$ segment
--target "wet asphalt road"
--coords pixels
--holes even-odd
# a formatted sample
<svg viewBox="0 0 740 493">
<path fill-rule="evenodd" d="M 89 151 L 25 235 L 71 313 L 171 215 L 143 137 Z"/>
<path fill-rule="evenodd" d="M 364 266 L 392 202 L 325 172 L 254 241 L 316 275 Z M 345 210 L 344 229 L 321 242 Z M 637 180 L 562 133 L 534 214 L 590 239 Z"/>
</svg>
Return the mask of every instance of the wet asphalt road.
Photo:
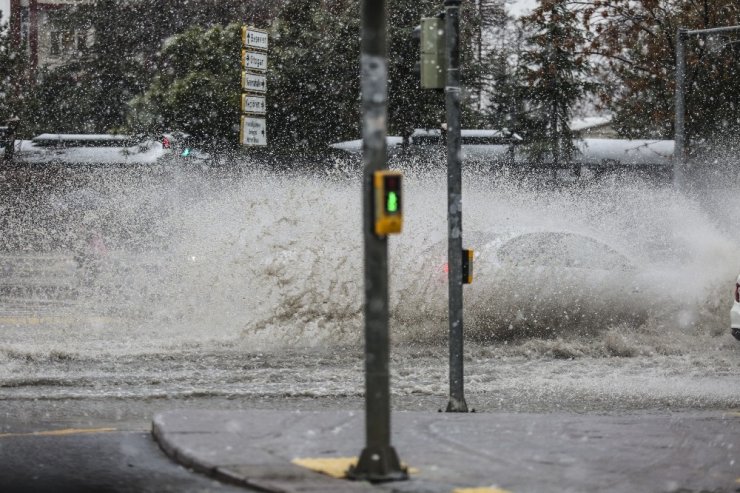
<svg viewBox="0 0 740 493">
<path fill-rule="evenodd" d="M 275 402 L 254 400 L 246 401 L 221 399 L 153 400 L 116 400 L 112 399 L 68 400 L 6 400 L 0 401 L 0 493 L 144 493 L 153 492 L 214 493 L 244 492 L 248 489 L 222 483 L 178 465 L 165 455 L 151 437 L 151 418 L 155 413 L 174 408 L 195 409 L 244 409 L 249 407 L 268 408 L 276 406 Z M 330 403 L 313 399 L 286 399 L 280 407 L 299 409 L 326 408 Z"/>
<path fill-rule="evenodd" d="M 216 399 L 171 400 L 167 399 L 141 400 L 92 399 L 88 400 L 8 400 L 0 401 L 0 493 L 146 493 L 150 492 L 221 493 L 248 491 L 244 488 L 224 484 L 180 466 L 167 457 L 150 436 L 151 418 L 157 412 L 175 408 L 198 409 L 243 409 L 250 406 L 269 408 L 276 404 L 268 401 L 243 401 Z M 286 407 L 311 409 L 328 405 L 311 399 L 283 403 Z"/>
<path fill-rule="evenodd" d="M 86 400 L 6 400 L 0 401 L 0 493 L 147 493 L 152 492 L 215 493 L 243 492 L 247 489 L 219 482 L 178 465 L 165 455 L 151 437 L 151 417 L 156 412 L 174 407 L 192 408 L 223 407 L 240 408 L 243 404 L 204 399 L 187 401 L 90 399 Z"/>
<path fill-rule="evenodd" d="M 163 454 L 147 431 L 107 431 L 75 432 L 70 430 L 68 435 L 35 436 L 22 434 L 0 436 L 0 491 L 7 493 L 73 493 L 92 492 L 101 493 L 180 492 L 195 493 L 244 491 L 244 489 L 224 484 L 178 466 Z"/>
</svg>

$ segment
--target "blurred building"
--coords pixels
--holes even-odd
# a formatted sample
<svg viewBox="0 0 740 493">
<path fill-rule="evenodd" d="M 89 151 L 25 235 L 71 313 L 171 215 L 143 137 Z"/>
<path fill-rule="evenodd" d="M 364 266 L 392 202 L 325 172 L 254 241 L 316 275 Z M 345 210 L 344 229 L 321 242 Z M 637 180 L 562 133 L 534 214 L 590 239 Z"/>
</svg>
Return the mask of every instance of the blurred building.
<svg viewBox="0 0 740 493">
<path fill-rule="evenodd" d="M 615 139 L 619 138 L 618 134 L 613 125 L 611 115 L 605 115 L 601 116 L 591 116 L 571 119 L 570 128 L 576 137 L 581 138 L 604 139 Z"/>
<path fill-rule="evenodd" d="M 74 29 L 67 23 L 59 22 L 64 13 L 77 6 L 91 2 L 91 0 L 10 0 L 10 31 L 15 44 L 26 46 L 33 70 L 39 67 L 53 67 L 61 65 L 83 52 L 90 44 L 91 32 L 87 29 Z"/>
<path fill-rule="evenodd" d="M 10 0 L 10 28 L 14 42 L 19 46 L 26 46 L 33 70 L 44 67 L 52 68 L 63 65 L 84 53 L 94 43 L 94 31 L 90 26 L 91 20 L 83 14 L 78 14 L 75 10 L 78 6 L 94 4 L 96 0 Z M 148 56 L 156 52 L 160 45 L 160 41 L 193 25 L 208 26 L 216 24 L 225 25 L 235 21 L 252 22 L 263 26 L 271 20 L 285 0 L 274 0 L 270 2 L 258 0 L 138 0 L 131 2 L 120 2 L 130 7 L 129 12 L 142 20 L 141 33 L 132 33 L 132 38 L 139 34 L 150 40 Z"/>
</svg>

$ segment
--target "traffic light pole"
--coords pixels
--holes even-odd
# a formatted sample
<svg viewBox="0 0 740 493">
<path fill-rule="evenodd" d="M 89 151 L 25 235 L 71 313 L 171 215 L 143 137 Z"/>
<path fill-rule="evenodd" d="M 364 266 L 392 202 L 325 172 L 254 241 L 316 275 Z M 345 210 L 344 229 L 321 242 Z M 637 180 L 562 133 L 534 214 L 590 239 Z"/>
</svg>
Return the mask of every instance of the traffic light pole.
<svg viewBox="0 0 740 493">
<path fill-rule="evenodd" d="M 463 349 L 463 291 L 462 254 L 462 185 L 460 79 L 459 20 L 460 0 L 445 0 L 445 18 L 447 75 L 445 91 L 446 95 L 448 184 L 448 265 L 449 309 L 449 372 L 450 396 L 446 412 L 468 412 L 464 394 Z"/>
<path fill-rule="evenodd" d="M 678 189 L 684 188 L 684 178 L 686 162 L 685 143 L 685 104 L 686 62 L 685 53 L 688 34 L 686 29 L 681 28 L 677 31 L 676 42 L 676 74 L 675 117 L 674 140 L 674 151 L 673 178 L 674 186 Z"/>
<path fill-rule="evenodd" d="M 674 145 L 674 186 L 678 189 L 685 188 L 688 168 L 686 145 L 686 110 L 687 74 L 686 51 L 687 43 L 690 36 L 704 36 L 730 34 L 740 34 L 740 26 L 728 26 L 724 27 L 690 30 L 683 28 L 678 28 L 676 36 L 676 58 L 675 83 L 676 87 L 675 102 Z"/>
<path fill-rule="evenodd" d="M 363 182 L 363 230 L 365 249 L 365 368 L 366 384 L 365 395 L 366 445 L 361 454 L 357 465 L 348 471 L 348 476 L 355 479 L 379 482 L 407 479 L 408 473 L 402 466 L 395 450 L 391 445 L 389 355 L 388 259 L 387 236 L 375 235 L 373 216 L 374 197 L 373 178 L 376 171 L 386 169 L 386 131 L 387 77 L 386 44 L 386 13 L 385 0 L 363 0 L 361 4 L 362 27 L 361 38 L 361 96 L 363 115 L 363 159 L 364 163 Z"/>
</svg>

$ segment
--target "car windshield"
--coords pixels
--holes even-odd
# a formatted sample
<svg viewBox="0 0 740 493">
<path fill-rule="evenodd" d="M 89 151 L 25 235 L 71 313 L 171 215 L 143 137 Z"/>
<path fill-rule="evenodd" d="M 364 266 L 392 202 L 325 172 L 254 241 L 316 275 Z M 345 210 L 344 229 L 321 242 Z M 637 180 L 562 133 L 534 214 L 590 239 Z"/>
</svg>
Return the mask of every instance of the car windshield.
<svg viewBox="0 0 740 493">
<path fill-rule="evenodd" d="M 538 232 L 525 234 L 516 237 L 504 244 L 499 251 L 499 256 L 503 261 L 514 263 L 521 266 L 528 265 L 553 266 L 576 268 L 612 270 L 630 268 L 631 264 L 626 258 L 607 245 L 589 237 L 576 234 L 552 232 Z"/>
</svg>

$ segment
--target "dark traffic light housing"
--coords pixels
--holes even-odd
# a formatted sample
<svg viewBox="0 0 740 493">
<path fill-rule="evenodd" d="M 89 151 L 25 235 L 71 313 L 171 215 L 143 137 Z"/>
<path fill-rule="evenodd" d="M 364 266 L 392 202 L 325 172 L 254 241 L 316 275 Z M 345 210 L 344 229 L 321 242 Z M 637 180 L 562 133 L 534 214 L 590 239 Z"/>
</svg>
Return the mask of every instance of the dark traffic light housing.
<svg viewBox="0 0 740 493">
<path fill-rule="evenodd" d="M 462 254 L 462 272 L 463 284 L 472 284 L 473 280 L 473 270 L 474 254 L 474 250 L 463 249 Z"/>
</svg>

